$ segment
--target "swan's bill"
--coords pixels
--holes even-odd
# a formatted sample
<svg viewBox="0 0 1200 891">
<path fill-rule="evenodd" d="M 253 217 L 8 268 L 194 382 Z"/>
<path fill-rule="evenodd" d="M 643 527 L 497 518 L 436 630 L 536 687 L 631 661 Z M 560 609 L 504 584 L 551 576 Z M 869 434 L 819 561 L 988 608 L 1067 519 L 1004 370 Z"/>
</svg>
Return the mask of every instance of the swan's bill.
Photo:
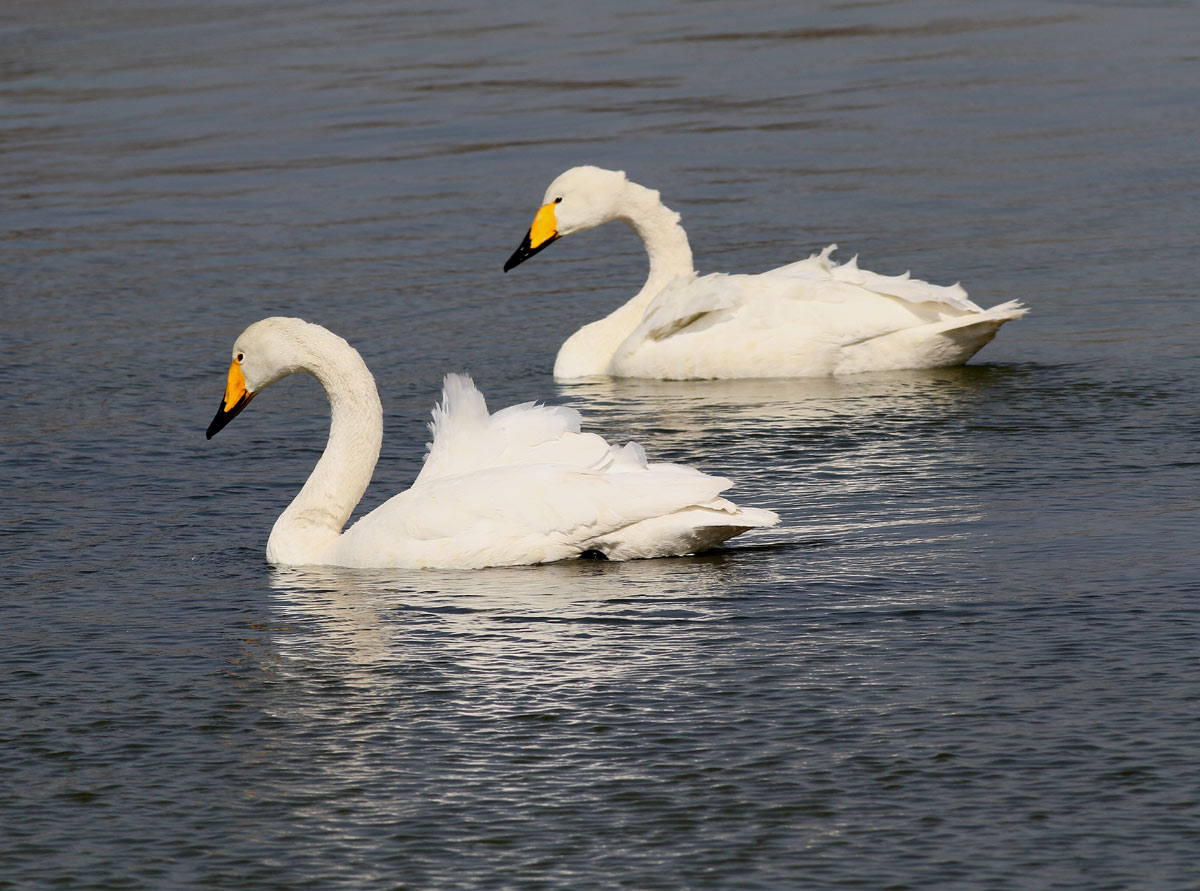
<svg viewBox="0 0 1200 891">
<path fill-rule="evenodd" d="M 521 244 L 505 263 L 503 268 L 505 273 L 537 253 L 559 238 L 555 214 L 555 203 L 551 202 L 544 205 L 539 209 L 531 226 Z"/>
<path fill-rule="evenodd" d="M 226 391 L 215 416 L 206 431 L 206 439 L 210 439 L 242 411 L 255 395 L 247 390 L 244 376 L 239 361 L 235 358 L 231 363 L 227 378 Z"/>
</svg>

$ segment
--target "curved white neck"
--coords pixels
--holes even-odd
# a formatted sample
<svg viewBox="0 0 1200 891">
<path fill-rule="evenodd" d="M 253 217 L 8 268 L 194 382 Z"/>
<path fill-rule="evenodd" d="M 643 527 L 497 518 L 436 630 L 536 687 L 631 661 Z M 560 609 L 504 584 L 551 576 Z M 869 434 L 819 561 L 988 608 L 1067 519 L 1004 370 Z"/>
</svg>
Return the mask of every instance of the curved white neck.
<svg viewBox="0 0 1200 891">
<path fill-rule="evenodd" d="M 641 238 L 648 254 L 649 270 L 647 280 L 642 289 L 626 306 L 640 302 L 643 313 L 651 299 L 676 277 L 694 273 L 692 252 L 685 232 L 680 223 L 681 216 L 662 203 L 658 192 L 631 182 L 627 184 L 626 197 L 616 218 L 626 222 Z"/>
<path fill-rule="evenodd" d="M 553 376 L 560 379 L 605 374 L 614 352 L 637 327 L 654 297 L 677 277 L 694 275 L 693 258 L 686 234 L 680 223 L 680 215 L 662 204 L 658 192 L 630 182 L 613 218 L 623 220 L 639 235 L 647 252 L 649 263 L 648 276 L 641 290 L 626 303 L 604 318 L 583 327 L 564 343 L 556 359 Z"/>
<path fill-rule="evenodd" d="M 334 334 L 329 341 L 311 344 L 310 355 L 294 370 L 312 373 L 324 387 L 331 406 L 330 433 L 324 452 L 302 489 L 274 524 L 267 546 L 267 559 L 273 563 L 296 565 L 319 562 L 320 554 L 337 540 L 343 527 L 368 486 L 382 444 L 382 409 L 373 377 L 357 352 Z"/>
</svg>

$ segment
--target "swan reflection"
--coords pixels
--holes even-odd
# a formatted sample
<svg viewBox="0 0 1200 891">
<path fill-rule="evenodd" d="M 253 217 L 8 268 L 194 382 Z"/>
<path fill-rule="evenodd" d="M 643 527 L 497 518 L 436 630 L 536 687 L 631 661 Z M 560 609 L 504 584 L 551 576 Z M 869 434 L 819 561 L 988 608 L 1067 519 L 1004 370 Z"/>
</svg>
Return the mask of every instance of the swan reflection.
<svg viewBox="0 0 1200 891">
<path fill-rule="evenodd" d="M 275 640 L 280 657 L 301 661 L 336 657 L 341 665 L 369 668 L 410 660 L 452 641 L 453 659 L 458 666 L 494 667 L 505 659 L 567 648 L 576 656 L 559 669 L 559 677 L 620 670 L 620 665 L 602 658 L 609 643 L 629 638 L 631 629 L 704 622 L 724 618 L 739 608 L 735 590 L 758 577 L 742 571 L 761 561 L 760 548 L 737 548 L 694 557 L 618 562 L 579 560 L 545 565 L 456 572 L 339 569 L 334 567 L 274 568 L 271 573 L 273 605 L 280 618 Z"/>
<path fill-rule="evenodd" d="M 675 381 L 611 378 L 595 378 L 556 384 L 559 395 L 595 412 L 597 423 L 602 423 L 614 413 L 658 419 L 658 423 L 677 429 L 682 441 L 699 443 L 715 424 L 740 424 L 742 434 L 753 436 L 772 429 L 811 430 L 834 424 L 864 424 L 879 429 L 889 421 L 940 416 L 972 406 L 983 391 L 1014 372 L 1010 368 L 986 366 L 967 366 L 951 368 L 862 374 L 841 377 Z"/>
<path fill-rule="evenodd" d="M 1012 370 L 970 365 L 966 367 L 814 379 L 671 381 L 601 379 L 559 384 L 560 397 L 588 412 L 614 438 L 652 437 L 661 458 L 694 462 L 702 469 L 734 478 L 747 503 L 769 505 L 783 514 L 784 526 L 755 536 L 756 541 L 782 541 L 929 520 L 930 516 L 901 507 L 901 499 L 918 508 L 914 497 L 936 491 L 954 496 L 937 500 L 947 522 L 960 523 L 979 514 L 970 479 L 983 464 L 962 432 Z"/>
</svg>

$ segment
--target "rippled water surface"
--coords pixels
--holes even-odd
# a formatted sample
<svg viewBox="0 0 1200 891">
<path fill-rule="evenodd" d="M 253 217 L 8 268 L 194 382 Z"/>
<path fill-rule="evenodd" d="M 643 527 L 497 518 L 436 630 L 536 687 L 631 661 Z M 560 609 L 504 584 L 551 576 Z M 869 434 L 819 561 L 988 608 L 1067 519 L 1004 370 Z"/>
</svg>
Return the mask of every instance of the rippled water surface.
<svg viewBox="0 0 1200 891">
<path fill-rule="evenodd" d="M 0 8 L 0 383 L 5 391 L 0 610 L 0 888 L 1195 888 L 1200 874 L 1200 560 L 1197 556 L 1197 233 L 1200 6 L 1192 2 L 718 2 L 499 4 L 14 0 Z M 427 415 L 445 371 L 470 370 L 494 406 L 535 398 L 579 406 L 593 430 L 732 477 L 739 500 L 780 510 L 784 524 L 699 558 L 444 573 L 278 572 L 263 562 L 266 533 L 323 448 L 328 414 L 316 383 L 295 378 L 273 389 L 213 442 L 204 441 L 235 335 L 267 314 L 302 315 L 355 343 L 377 377 L 387 417 L 383 455 L 364 509 L 409 484 L 421 463 Z M 766 269 L 836 242 L 869 269 L 963 284 L 984 306 L 1019 297 L 1033 307 L 964 368 L 812 381 L 554 383 L 549 373 L 558 344 L 637 290 L 646 266 L 637 238 L 617 224 L 565 240 L 506 276 L 500 273 L 554 175 L 579 162 L 623 168 L 683 214 L 701 271 Z"/>
</svg>

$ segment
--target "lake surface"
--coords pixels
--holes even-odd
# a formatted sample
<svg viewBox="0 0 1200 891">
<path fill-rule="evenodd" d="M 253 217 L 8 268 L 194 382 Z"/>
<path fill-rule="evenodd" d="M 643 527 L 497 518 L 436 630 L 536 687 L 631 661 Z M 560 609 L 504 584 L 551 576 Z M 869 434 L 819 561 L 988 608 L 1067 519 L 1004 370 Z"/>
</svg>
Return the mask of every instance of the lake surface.
<svg viewBox="0 0 1200 891">
<path fill-rule="evenodd" d="M 14 0 L 0 10 L 0 381 L 4 394 L 0 625 L 0 888 L 1187 889 L 1200 883 L 1200 526 L 1196 237 L 1200 229 L 1200 6 L 1192 2 L 862 2 L 466 3 Z M 617 564 L 591 561 L 466 573 L 279 572 L 264 562 L 266 534 L 322 450 L 329 417 L 316 382 L 294 378 L 272 389 L 214 441 L 205 441 L 235 336 L 252 321 L 281 313 L 332 327 L 360 350 L 378 380 L 386 413 L 384 451 L 363 510 L 408 485 L 421 465 L 428 413 L 446 371 L 469 370 L 494 407 L 535 398 L 579 406 L 590 429 L 735 479 L 734 498 L 780 511 L 783 525 L 702 557 Z M 1018 297 L 1032 308 L 964 368 L 810 381 L 554 383 L 549 372 L 559 343 L 638 289 L 646 263 L 635 235 L 616 224 L 562 241 L 506 276 L 501 273 L 554 175 L 579 162 L 622 168 L 682 213 L 701 271 L 761 271 L 836 242 L 867 269 L 963 285 L 985 307 Z"/>
</svg>

